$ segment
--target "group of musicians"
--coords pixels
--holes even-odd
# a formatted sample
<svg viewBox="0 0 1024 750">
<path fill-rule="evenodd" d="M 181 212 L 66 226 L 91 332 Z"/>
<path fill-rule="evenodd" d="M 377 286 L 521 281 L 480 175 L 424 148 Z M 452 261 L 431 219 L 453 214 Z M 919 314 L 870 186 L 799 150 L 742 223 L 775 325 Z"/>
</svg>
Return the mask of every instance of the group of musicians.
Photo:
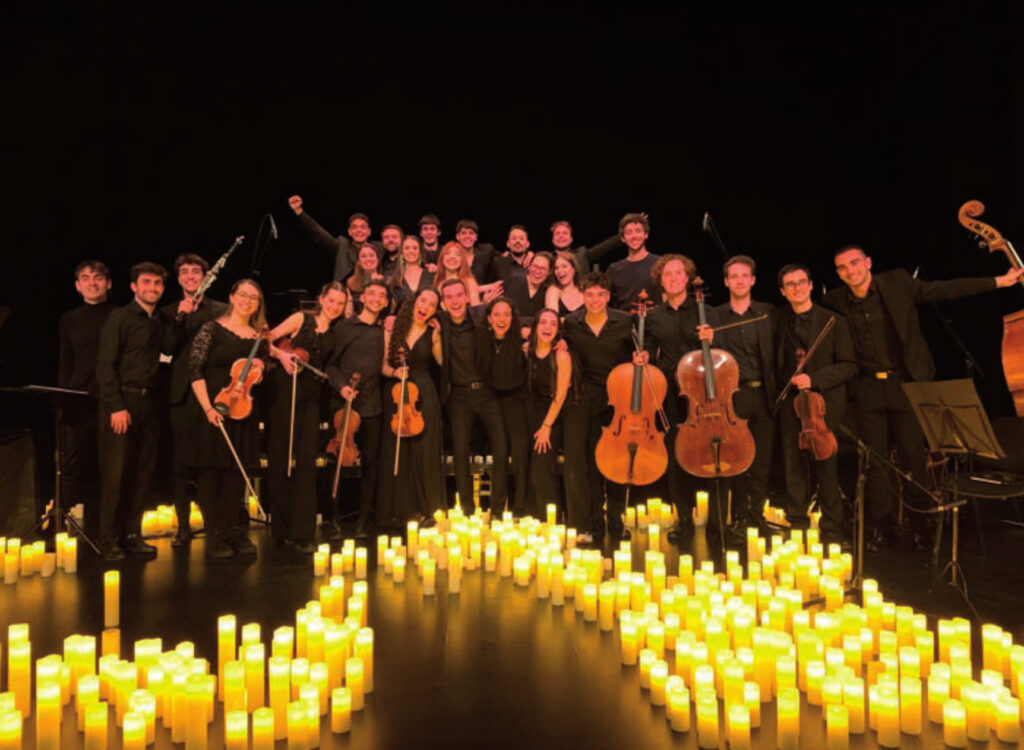
<svg viewBox="0 0 1024 750">
<path fill-rule="evenodd" d="M 309 554 L 315 546 L 321 423 L 338 413 L 339 441 L 353 424 L 359 476 L 357 536 L 422 520 L 453 504 L 446 488 L 443 455 L 449 443 L 457 501 L 470 513 L 475 505 L 470 452 L 490 454 L 490 510 L 539 515 L 548 502 L 559 502 L 582 544 L 623 536 L 623 506 L 659 495 L 677 507 L 679 520 L 668 539 L 682 543 L 691 533 L 695 490 L 707 486 L 671 458 L 661 480 L 642 487 L 607 480 L 594 451 L 613 415 L 606 383 L 611 370 L 622 363 L 658 368 L 670 385 L 657 430 L 670 455 L 691 400 L 675 386 L 681 358 L 712 343 L 733 357 L 740 373 L 732 407 L 748 424 L 755 451 L 751 466 L 728 482 L 733 524 L 723 524 L 712 494 L 711 531 L 737 543 L 748 524 L 769 532 L 762 514 L 775 449 L 782 455 L 789 518 L 799 524 L 816 497 L 823 540 L 843 543 L 847 533 L 836 456 L 803 451 L 795 401 L 811 392 L 824 397 L 826 428 L 836 429 L 851 403 L 850 426 L 872 449 L 887 456 L 890 437 L 914 479 L 925 478 L 925 442 L 900 383 L 933 379 L 935 366 L 919 325 L 916 304 L 965 296 L 1016 283 L 1021 269 L 996 277 L 925 282 L 897 269 L 873 275 L 871 259 L 859 245 L 844 246 L 833 255 L 842 285 L 815 303 L 810 269 L 800 264 L 785 265 L 775 279 L 785 303 L 778 308 L 752 299 L 757 265 L 749 256 L 733 256 L 722 268 L 729 301 L 705 311 L 694 292 L 697 268 L 684 255 L 649 253 L 647 215 L 626 214 L 615 236 L 593 247 L 575 246 L 569 222 L 553 223 L 550 252 L 532 252 L 525 227 L 511 228 L 504 253 L 479 242 L 476 222 L 461 220 L 452 242 L 442 244 L 439 218 L 425 215 L 415 236 L 389 224 L 374 242 L 366 215 L 350 216 L 347 236 L 335 237 L 308 216 L 298 195 L 288 200 L 301 230 L 335 257 L 334 277 L 318 294 L 316 307 L 267 327 L 264 291 L 250 278 L 234 283 L 224 304 L 199 291 L 210 265 L 195 253 L 183 254 L 173 264 L 182 298 L 161 307 L 168 272 L 156 263 L 138 263 L 131 271 L 132 302 L 120 308 L 109 303 L 110 272 L 100 260 L 83 261 L 74 274 L 84 304 L 60 318 L 60 385 L 91 393 L 64 416 L 63 496 L 86 502 L 86 531 L 97 537 L 105 560 L 154 556 L 157 550 L 140 537 L 141 514 L 155 474 L 158 442 L 166 414 L 173 437 L 173 491 L 180 521 L 175 546 L 189 544 L 188 502 L 195 498 L 204 514 L 207 557 L 254 556 L 244 503 L 261 450 L 260 421 L 265 421 L 266 482 L 261 497 L 275 542 Z M 894 491 L 879 461 L 872 463 L 866 485 L 868 543 L 875 548 L 892 542 Z M 929 544 L 928 514 L 910 512 L 912 540 L 918 548 Z M 650 300 L 643 347 L 636 346 L 637 301 Z M 335 500 L 325 514 L 325 537 L 340 537 Z M 926 511 L 928 497 L 911 489 L 904 495 L 912 511 Z M 624 245 L 627 254 L 603 272 L 590 269 Z"/>
</svg>

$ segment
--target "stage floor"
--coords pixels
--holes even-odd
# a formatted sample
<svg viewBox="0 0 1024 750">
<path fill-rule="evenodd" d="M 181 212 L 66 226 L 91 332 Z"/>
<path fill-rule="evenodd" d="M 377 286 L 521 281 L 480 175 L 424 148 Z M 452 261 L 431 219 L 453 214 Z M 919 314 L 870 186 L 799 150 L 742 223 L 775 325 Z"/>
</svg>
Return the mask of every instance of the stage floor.
<svg viewBox="0 0 1024 750">
<path fill-rule="evenodd" d="M 375 687 L 363 712 L 354 714 L 350 735 L 331 735 L 327 718 L 320 737 L 323 748 L 496 747 L 697 747 L 697 733 L 672 734 L 662 708 L 653 708 L 639 686 L 636 667 L 621 667 L 617 634 L 601 632 L 574 610 L 572 599 L 559 608 L 493 573 L 465 572 L 460 595 L 447 595 L 444 572 L 438 572 L 438 595 L 424 598 L 418 576 L 410 569 L 405 583 L 397 584 L 375 568 L 376 539 L 369 539 L 368 625 L 374 629 Z M 216 620 L 222 614 L 235 614 L 239 625 L 260 622 L 264 644 L 277 626 L 294 624 L 295 611 L 314 598 L 325 579 L 314 577 L 312 559 L 273 546 L 265 529 L 250 532 L 260 549 L 257 560 L 207 561 L 201 536 L 186 549 L 173 549 L 168 539 L 157 540 L 158 558 L 144 563 L 132 557 L 121 565 L 121 654 L 128 655 L 136 639 L 161 637 L 166 651 L 184 639 L 195 642 L 196 655 L 217 663 Z M 0 588 L 3 624 L 29 622 L 33 659 L 61 651 L 64 637 L 78 633 L 99 635 L 103 625 L 103 571 L 111 568 L 82 547 L 78 574 L 57 573 L 51 578 L 32 577 Z M 990 534 L 988 558 L 979 557 L 966 537 L 963 561 L 972 601 L 983 618 L 1012 632 L 1015 644 L 1024 642 L 1024 585 L 1020 530 L 1005 526 Z M 928 614 L 931 628 L 936 617 L 971 616 L 969 607 L 930 564 L 930 556 L 883 552 L 867 557 L 865 575 L 876 579 L 885 598 Z M 826 729 L 818 707 L 801 706 L 801 748 L 824 748 Z M 762 729 L 752 731 L 753 747 L 775 748 L 774 703 L 764 705 Z M 901 747 L 941 747 L 941 727 L 926 723 L 922 737 L 902 736 Z M 687 549 L 696 562 L 714 558 L 700 529 Z M 83 746 L 70 712 L 64 726 L 62 748 Z M 218 707 L 208 747 L 222 748 L 222 718 Z M 851 737 L 850 747 L 877 747 L 874 733 Z M 675 574 L 678 550 L 664 542 L 669 574 Z M 156 748 L 173 748 L 169 733 L 158 724 Z M 34 747 L 34 720 L 25 723 L 24 748 Z M 980 664 L 980 623 L 976 622 L 974 651 Z M 634 570 L 644 558 L 634 542 Z M 112 733 L 111 749 L 120 748 L 119 733 Z M 992 736 L 990 745 L 1005 747 Z"/>
</svg>

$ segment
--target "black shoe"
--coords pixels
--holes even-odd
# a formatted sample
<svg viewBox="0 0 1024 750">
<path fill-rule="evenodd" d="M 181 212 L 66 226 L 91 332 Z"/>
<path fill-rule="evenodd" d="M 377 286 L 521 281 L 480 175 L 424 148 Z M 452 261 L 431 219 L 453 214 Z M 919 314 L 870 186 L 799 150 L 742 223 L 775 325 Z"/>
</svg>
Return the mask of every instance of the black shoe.
<svg viewBox="0 0 1024 750">
<path fill-rule="evenodd" d="M 240 555 L 256 555 L 257 549 L 249 537 L 247 531 L 244 527 L 234 527 L 228 532 L 226 540 L 229 545 Z"/>
<path fill-rule="evenodd" d="M 313 555 L 316 551 L 316 545 L 312 542 L 294 542 L 294 551 L 303 555 Z"/>
<path fill-rule="evenodd" d="M 145 542 L 142 537 L 136 534 L 129 534 L 124 538 L 122 546 L 126 552 L 152 558 L 157 556 L 157 548 Z"/>
<path fill-rule="evenodd" d="M 100 543 L 100 554 L 103 559 L 109 562 L 116 562 L 124 560 L 127 556 L 124 550 L 116 541 L 104 541 Z"/>
<path fill-rule="evenodd" d="M 191 530 L 188 526 L 179 526 L 179 527 L 171 542 L 172 547 L 183 547 L 188 545 L 193 537 Z"/>
<path fill-rule="evenodd" d="M 329 521 L 321 524 L 321 532 L 324 538 L 329 541 L 337 541 L 343 539 L 343 532 L 336 520 L 333 519 Z"/>
<path fill-rule="evenodd" d="M 235 550 L 222 536 L 212 533 L 207 533 L 205 539 L 205 557 L 212 559 L 226 559 L 235 556 Z"/>
<path fill-rule="evenodd" d="M 366 539 L 370 537 L 370 523 L 366 519 L 360 518 L 357 523 L 355 530 L 355 539 Z"/>
<path fill-rule="evenodd" d="M 695 528 L 692 519 L 686 517 L 678 519 L 680 520 L 667 531 L 666 537 L 670 543 L 676 544 L 688 541 L 692 538 L 695 532 Z"/>
</svg>

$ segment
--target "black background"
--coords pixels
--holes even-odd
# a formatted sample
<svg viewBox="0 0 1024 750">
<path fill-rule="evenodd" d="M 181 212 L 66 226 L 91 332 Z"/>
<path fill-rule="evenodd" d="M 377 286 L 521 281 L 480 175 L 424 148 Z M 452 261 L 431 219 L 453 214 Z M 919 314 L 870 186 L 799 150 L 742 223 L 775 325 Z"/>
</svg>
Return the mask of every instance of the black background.
<svg viewBox="0 0 1024 750">
<path fill-rule="evenodd" d="M 169 264 L 186 249 L 215 260 L 239 233 L 249 237 L 210 295 L 223 297 L 230 282 L 248 274 L 261 215 L 272 211 L 282 232 L 258 267 L 266 291 L 320 287 L 333 262 L 299 236 L 285 199 L 299 192 L 311 214 L 333 233 L 343 233 L 349 212 L 366 211 L 375 230 L 392 221 L 411 231 L 424 211 L 441 215 L 446 238 L 462 216 L 478 220 L 482 239 L 502 247 L 508 225 L 526 224 L 536 249 L 547 246 L 552 219 L 571 219 L 578 241 L 592 244 L 613 233 L 623 212 L 641 210 L 651 214 L 651 251 L 690 254 L 721 303 L 720 255 L 700 226 L 704 211 L 710 211 L 731 254 L 749 253 L 760 263 L 755 297 L 780 302 L 774 272 L 787 261 L 806 261 L 815 272 L 817 289 L 836 286 L 831 253 L 846 242 L 862 242 L 878 270 L 919 267 L 922 279 L 1004 273 L 1006 258 L 987 256 L 957 223 L 957 208 L 972 197 L 986 202 L 985 219 L 1012 239 L 1024 231 L 1020 210 L 1024 77 L 1020 3 L 821 4 L 799 8 L 772 3 L 751 10 L 736 3 L 685 4 L 660 13 L 626 5 L 605 14 L 580 5 L 527 6 L 497 4 L 404 10 L 394 3 L 343 11 L 255 9 L 240 15 L 209 8 L 106 14 L 67 4 L 15 3 L 5 7 L 3 29 L 5 261 L 0 300 L 14 311 L 0 334 L 0 385 L 55 382 L 57 316 L 79 302 L 73 290 L 74 263 L 95 256 L 111 265 L 116 302 L 129 300 L 128 268 L 141 259 Z M 942 306 L 988 375 L 977 383 L 992 417 L 1012 411 L 999 363 L 1000 315 L 1024 307 L 1020 288 Z M 924 306 L 921 314 L 943 378 L 963 376 L 963 363 L 931 309 Z M 24 419 L 5 398 L 5 424 Z M 171 279 L 166 300 L 179 293 Z"/>
</svg>

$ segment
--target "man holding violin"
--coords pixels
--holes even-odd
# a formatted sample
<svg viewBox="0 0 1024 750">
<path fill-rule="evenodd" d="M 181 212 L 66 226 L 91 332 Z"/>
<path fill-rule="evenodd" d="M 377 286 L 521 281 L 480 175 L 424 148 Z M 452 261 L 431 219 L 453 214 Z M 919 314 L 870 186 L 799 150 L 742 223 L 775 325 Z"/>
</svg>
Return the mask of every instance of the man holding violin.
<svg viewBox="0 0 1024 750">
<path fill-rule="evenodd" d="M 375 504 L 382 424 L 381 371 L 384 355 L 384 333 L 380 319 L 381 313 L 390 305 L 388 287 L 382 281 L 372 280 L 364 288 L 362 298 L 363 305 L 359 314 L 345 319 L 332 329 L 335 340 L 334 356 L 326 369 L 332 387 L 344 400 L 352 399 L 352 409 L 360 418 L 359 428 L 354 437 L 360 457 L 360 498 L 356 537 L 363 538 L 369 534 L 370 516 Z M 327 523 L 326 533 L 329 538 L 341 538 L 341 531 L 334 519 Z M 358 387 L 354 391 L 349 384 L 355 374 L 360 376 Z M 379 523 L 391 519 L 376 519 Z"/>
<path fill-rule="evenodd" d="M 809 470 L 812 465 L 817 478 L 821 536 L 824 543 L 842 542 L 843 511 L 839 491 L 837 455 L 834 436 L 826 449 L 824 434 L 841 424 L 846 401 L 846 384 L 857 372 L 856 356 L 848 324 L 843 317 L 827 310 L 811 300 L 813 285 L 809 268 L 800 264 L 788 264 L 780 270 L 777 277 L 781 293 L 788 303 L 778 308 L 776 322 L 776 359 L 778 363 L 778 381 L 791 385 L 787 397 L 776 405 L 789 501 L 788 515 L 805 515 L 809 504 Z M 801 445 L 815 439 L 814 430 L 819 440 L 819 446 L 806 445 L 806 455 L 801 457 Z M 831 319 L 835 320 L 832 328 L 822 336 Z M 817 346 L 809 357 L 804 356 L 817 341 Z M 801 432 L 811 439 L 801 441 Z"/>
</svg>

